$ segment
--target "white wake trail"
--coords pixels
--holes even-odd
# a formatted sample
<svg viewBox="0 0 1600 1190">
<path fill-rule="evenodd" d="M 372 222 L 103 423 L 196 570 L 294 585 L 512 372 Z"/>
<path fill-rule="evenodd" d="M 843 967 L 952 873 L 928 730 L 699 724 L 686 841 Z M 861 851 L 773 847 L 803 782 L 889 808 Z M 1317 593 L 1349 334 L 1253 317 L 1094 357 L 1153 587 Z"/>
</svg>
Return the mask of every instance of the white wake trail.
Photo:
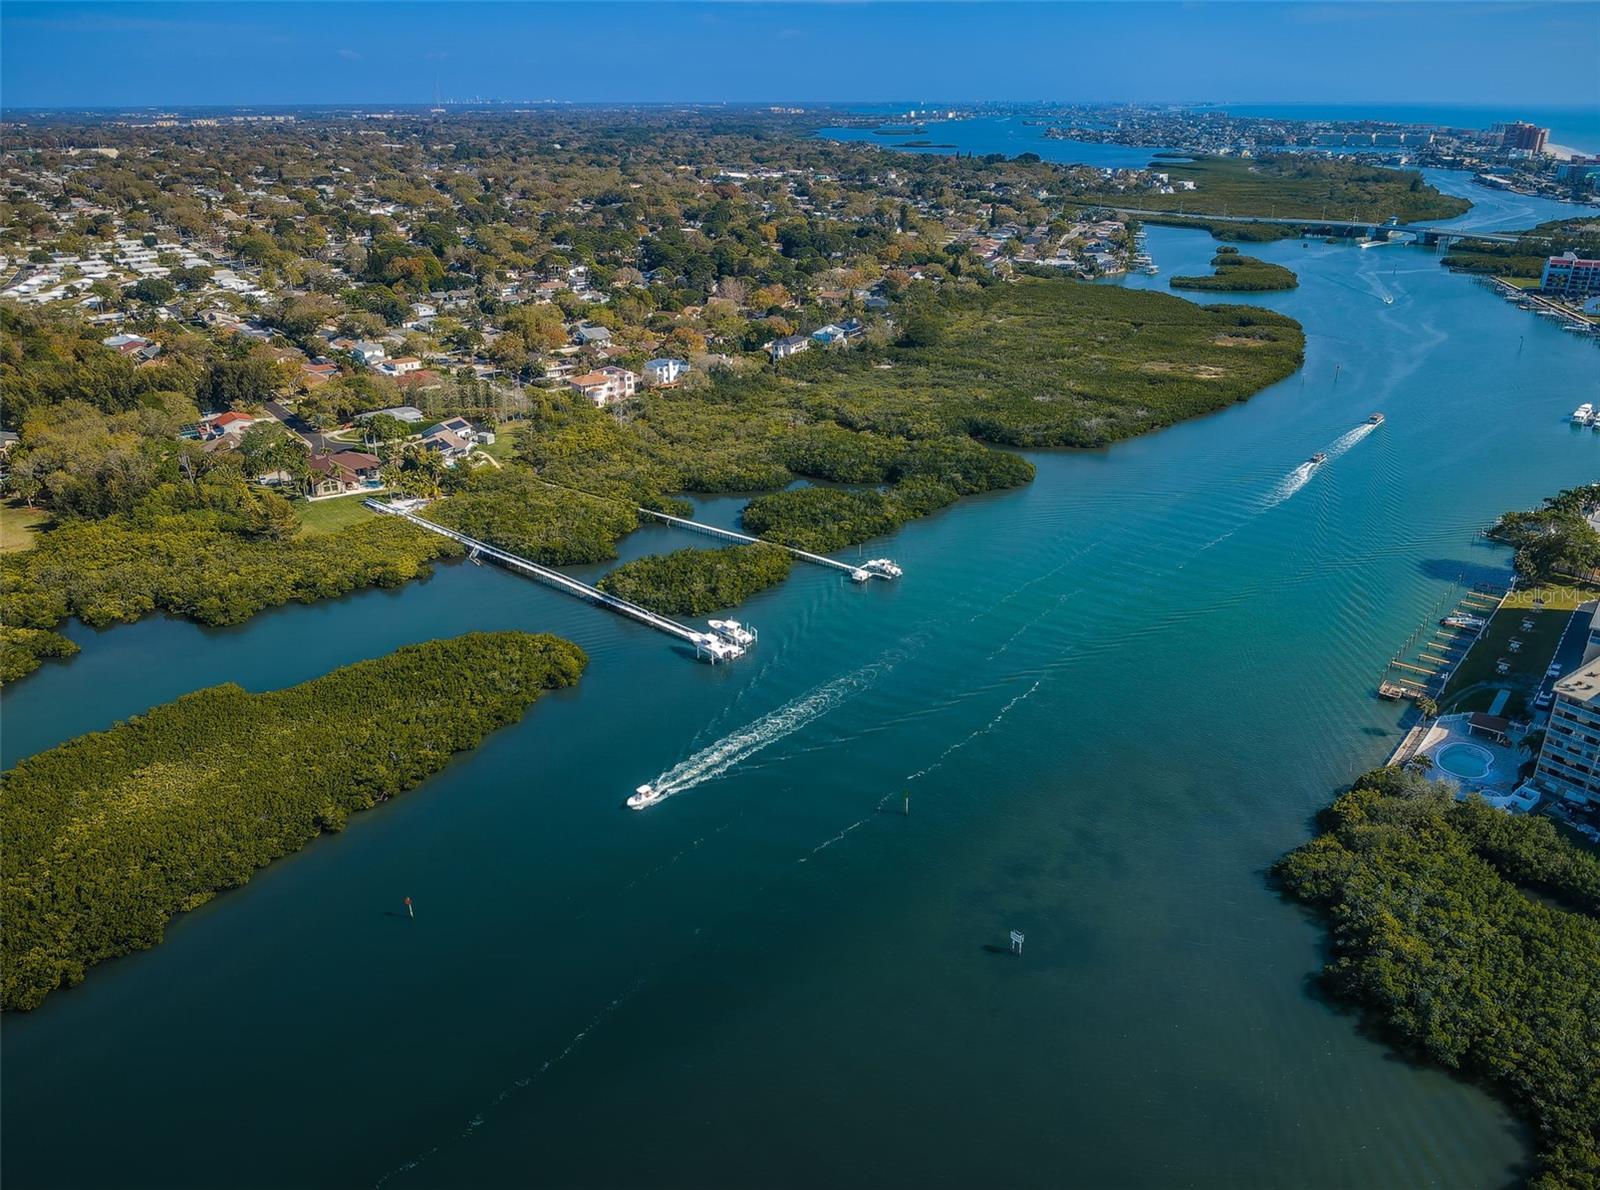
<svg viewBox="0 0 1600 1190">
<path fill-rule="evenodd" d="M 675 765 L 649 783 L 662 792 L 663 799 L 686 791 L 721 775 L 767 747 L 799 730 L 872 684 L 884 667 L 882 663 L 875 663 L 825 684 L 759 718 L 747 726 L 731 733 Z"/>
<path fill-rule="evenodd" d="M 1318 464 L 1308 461 L 1300 464 L 1284 477 L 1266 499 L 1265 506 L 1270 508 L 1288 499 L 1304 488 L 1318 468 Z M 1331 462 L 1346 453 L 1378 427 L 1370 422 L 1363 422 L 1340 436 L 1322 452 L 1325 456 L 1324 464 Z"/>
</svg>

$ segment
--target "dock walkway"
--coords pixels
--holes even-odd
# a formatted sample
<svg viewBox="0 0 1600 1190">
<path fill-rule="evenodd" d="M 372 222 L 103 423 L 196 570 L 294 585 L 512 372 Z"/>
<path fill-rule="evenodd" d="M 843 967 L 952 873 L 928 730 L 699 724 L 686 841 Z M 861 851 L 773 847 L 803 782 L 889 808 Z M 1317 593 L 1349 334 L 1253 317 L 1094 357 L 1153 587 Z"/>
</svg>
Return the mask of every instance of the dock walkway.
<svg viewBox="0 0 1600 1190">
<path fill-rule="evenodd" d="M 427 530 L 450 538 L 467 547 L 474 556 L 481 556 L 584 600 L 604 607 L 694 646 L 697 654 L 707 657 L 712 663 L 741 654 L 708 633 L 700 632 L 633 602 L 619 597 L 564 574 L 424 518 L 413 512 L 373 499 L 364 502 L 379 513 L 399 517 Z"/>
<path fill-rule="evenodd" d="M 771 541 L 642 507 L 637 507 L 640 514 L 667 524 L 742 544 L 762 544 L 784 549 L 800 560 L 841 571 L 853 576 L 860 571 L 874 578 L 889 580 L 896 576 L 898 568 L 884 569 L 880 560 L 859 564 L 843 562 L 778 542 Z"/>
</svg>

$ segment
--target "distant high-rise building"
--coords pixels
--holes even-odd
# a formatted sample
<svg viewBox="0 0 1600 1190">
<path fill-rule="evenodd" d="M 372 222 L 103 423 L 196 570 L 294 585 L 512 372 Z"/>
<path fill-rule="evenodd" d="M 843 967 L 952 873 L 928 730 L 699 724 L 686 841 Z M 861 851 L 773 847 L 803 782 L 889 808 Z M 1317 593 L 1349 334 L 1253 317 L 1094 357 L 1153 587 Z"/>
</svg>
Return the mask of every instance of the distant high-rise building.
<svg viewBox="0 0 1600 1190">
<path fill-rule="evenodd" d="M 1550 130 L 1526 122 L 1514 122 L 1505 124 L 1502 135 L 1502 147 L 1537 154 L 1543 153 L 1546 147 Z"/>
</svg>

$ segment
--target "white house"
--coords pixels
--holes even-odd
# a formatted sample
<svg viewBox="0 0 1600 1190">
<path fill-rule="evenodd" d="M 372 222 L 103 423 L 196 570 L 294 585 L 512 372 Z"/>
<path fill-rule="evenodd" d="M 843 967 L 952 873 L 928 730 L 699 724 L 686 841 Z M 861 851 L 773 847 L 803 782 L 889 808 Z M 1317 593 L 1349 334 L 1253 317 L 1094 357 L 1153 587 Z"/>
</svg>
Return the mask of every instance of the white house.
<svg viewBox="0 0 1600 1190">
<path fill-rule="evenodd" d="M 812 343 L 811 339 L 804 335 L 791 335 L 776 339 L 768 344 L 769 353 L 774 361 L 780 360 L 809 349 Z"/>
<path fill-rule="evenodd" d="M 639 377 L 630 371 L 616 366 L 607 366 L 576 377 L 570 381 L 572 388 L 602 407 L 634 396 Z"/>
<path fill-rule="evenodd" d="M 386 350 L 382 344 L 368 341 L 358 341 L 353 346 L 352 353 L 364 364 L 370 367 L 374 367 L 386 358 Z"/>
<path fill-rule="evenodd" d="M 661 387 L 674 385 L 691 370 L 689 365 L 685 360 L 674 358 L 657 358 L 649 361 L 644 365 L 643 378 L 647 385 Z"/>
</svg>

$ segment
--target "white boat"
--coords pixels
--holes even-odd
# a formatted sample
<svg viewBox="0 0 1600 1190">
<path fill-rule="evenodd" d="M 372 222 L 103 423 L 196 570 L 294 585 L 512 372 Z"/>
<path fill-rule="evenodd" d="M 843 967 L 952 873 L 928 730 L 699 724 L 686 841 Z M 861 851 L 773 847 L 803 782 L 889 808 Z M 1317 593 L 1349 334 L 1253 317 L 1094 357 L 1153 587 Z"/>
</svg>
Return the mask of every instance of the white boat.
<svg viewBox="0 0 1600 1190">
<path fill-rule="evenodd" d="M 634 795 L 628 798 L 626 804 L 629 808 L 637 810 L 645 808 L 658 802 L 664 798 L 665 792 L 649 784 L 645 784 L 638 787 Z"/>
<path fill-rule="evenodd" d="M 1592 404 L 1586 402 L 1578 407 L 1571 415 L 1571 421 L 1576 424 L 1588 424 L 1593 414 L 1593 408 Z"/>
<path fill-rule="evenodd" d="M 1441 620 L 1441 624 L 1445 626 L 1475 632 L 1481 631 L 1486 625 L 1487 621 L 1481 618 L 1473 616 L 1456 614 L 1445 617 Z"/>
<path fill-rule="evenodd" d="M 746 647 L 756 642 L 757 636 L 755 631 L 747 628 L 735 620 L 709 620 L 708 625 L 715 634 L 723 640 L 737 646 Z"/>
<path fill-rule="evenodd" d="M 745 649 L 739 645 L 723 639 L 714 633 L 705 633 L 696 637 L 696 645 L 697 651 L 707 657 L 713 665 L 720 661 L 732 660 L 742 656 Z"/>
<path fill-rule="evenodd" d="M 903 573 L 902 569 L 888 559 L 873 559 L 862 564 L 861 569 L 866 570 L 870 573 L 878 574 L 888 578 L 899 578 Z"/>
<path fill-rule="evenodd" d="M 871 580 L 872 574 L 866 570 L 859 568 L 855 568 L 850 573 L 850 578 L 852 582 L 859 583 L 865 583 Z"/>
</svg>

